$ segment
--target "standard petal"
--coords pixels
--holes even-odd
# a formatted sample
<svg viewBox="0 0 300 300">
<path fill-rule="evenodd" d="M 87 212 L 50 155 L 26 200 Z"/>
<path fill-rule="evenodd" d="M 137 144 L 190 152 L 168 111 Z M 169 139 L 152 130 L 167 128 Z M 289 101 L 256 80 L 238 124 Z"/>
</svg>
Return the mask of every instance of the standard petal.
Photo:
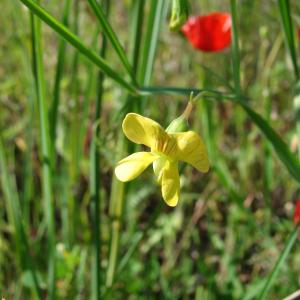
<svg viewBox="0 0 300 300">
<path fill-rule="evenodd" d="M 122 125 L 123 130 L 128 139 L 135 143 L 139 144 L 143 144 L 155 150 L 159 150 L 159 147 L 162 147 L 166 140 L 168 140 L 168 135 L 162 127 L 156 122 L 149 118 L 147 118 L 135 113 L 128 113 L 125 118 Z"/>
<path fill-rule="evenodd" d="M 171 135 L 176 138 L 177 142 L 177 159 L 184 161 L 190 164 L 200 171 L 206 173 L 209 169 L 209 162 L 206 149 L 204 144 L 202 140 L 198 134 L 192 131 L 181 133 L 175 133 Z"/>
<path fill-rule="evenodd" d="M 178 162 L 176 162 L 166 161 L 165 167 L 163 171 L 161 184 L 162 186 L 162 195 L 164 200 L 168 205 L 173 207 L 177 205 L 179 199 L 180 191 L 180 183 L 178 169 Z"/>
<path fill-rule="evenodd" d="M 157 156 L 150 152 L 137 152 L 119 161 L 115 169 L 115 174 L 118 179 L 123 182 L 126 182 L 134 179 L 144 171 L 152 162 L 158 158 Z"/>
</svg>

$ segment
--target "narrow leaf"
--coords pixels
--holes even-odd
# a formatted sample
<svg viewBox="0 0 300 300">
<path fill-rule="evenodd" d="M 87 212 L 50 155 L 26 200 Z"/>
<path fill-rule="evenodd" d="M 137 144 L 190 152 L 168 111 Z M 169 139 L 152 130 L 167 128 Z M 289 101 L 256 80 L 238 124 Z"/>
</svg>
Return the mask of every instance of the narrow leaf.
<svg viewBox="0 0 300 300">
<path fill-rule="evenodd" d="M 295 75 L 295 76 L 298 80 L 299 77 L 299 70 L 297 60 L 297 54 L 295 44 L 293 29 L 291 16 L 290 11 L 290 1 L 288 0 L 278 0 L 278 4 L 282 23 L 283 28 L 286 41 L 286 44 L 288 48 L 292 62 Z"/>
<path fill-rule="evenodd" d="M 133 74 L 132 68 L 128 60 L 125 52 L 118 38 L 110 24 L 107 19 L 101 5 L 94 0 L 88 0 L 89 3 L 99 22 L 106 36 L 110 41 L 112 45 L 117 53 L 120 59 L 131 78 L 134 83 L 135 81 L 135 77 Z"/>
<path fill-rule="evenodd" d="M 94 64 L 100 68 L 105 74 L 117 82 L 122 86 L 132 93 L 135 93 L 136 91 L 135 87 L 131 84 L 125 81 L 118 73 L 111 69 L 107 62 L 93 51 L 89 49 L 84 45 L 80 39 L 61 23 L 54 18 L 44 9 L 37 4 L 32 0 L 20 0 L 24 5 L 28 7 L 31 11 L 47 24 L 63 38 L 76 48 L 79 52 Z"/>
<path fill-rule="evenodd" d="M 260 115 L 255 112 L 246 104 L 240 102 L 241 105 L 251 119 L 260 129 L 272 145 L 280 160 L 285 166 L 289 172 L 294 178 L 296 180 L 300 183 L 300 166 L 299 162 L 294 154 L 292 154 L 287 145 L 273 129 L 269 125 L 266 120 L 261 117 Z"/>
<path fill-rule="evenodd" d="M 298 233 L 299 227 L 299 223 L 298 225 L 290 235 L 286 242 L 284 249 L 282 250 L 280 255 L 272 271 L 268 277 L 268 278 L 260 296 L 258 299 L 261 300 L 266 299 L 267 294 L 272 286 L 278 274 L 290 251 L 297 240 L 297 239 L 299 232 Z"/>
</svg>

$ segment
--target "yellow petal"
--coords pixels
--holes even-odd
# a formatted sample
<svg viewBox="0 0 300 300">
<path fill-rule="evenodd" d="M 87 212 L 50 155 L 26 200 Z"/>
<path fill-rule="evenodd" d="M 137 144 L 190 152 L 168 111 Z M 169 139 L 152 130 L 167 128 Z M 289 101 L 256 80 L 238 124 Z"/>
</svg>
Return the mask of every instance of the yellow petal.
<svg viewBox="0 0 300 300">
<path fill-rule="evenodd" d="M 126 182 L 134 179 L 144 171 L 152 162 L 158 158 L 157 156 L 150 152 L 137 152 L 119 161 L 115 169 L 115 174 L 118 179 L 123 182 Z"/>
<path fill-rule="evenodd" d="M 179 197 L 180 191 L 180 183 L 178 169 L 178 162 L 175 162 L 167 160 L 163 171 L 162 180 L 162 195 L 164 200 L 168 205 L 173 207 L 177 205 Z"/>
<path fill-rule="evenodd" d="M 155 150 L 159 150 L 159 147 L 163 147 L 164 141 L 168 139 L 168 135 L 162 127 L 158 123 L 154 121 L 149 118 L 147 118 L 135 113 L 128 113 L 125 118 L 122 125 L 123 130 L 128 139 L 135 143 L 139 144 L 143 144 Z"/>
<path fill-rule="evenodd" d="M 160 157 L 160 158 L 154 161 L 153 164 L 153 169 L 156 176 L 157 181 L 160 185 L 161 183 L 163 172 L 166 162 L 167 159 L 164 157 Z"/>
<path fill-rule="evenodd" d="M 196 133 L 192 131 L 187 132 L 170 134 L 177 139 L 177 159 L 184 161 L 190 164 L 200 171 L 206 173 L 209 169 L 209 162 L 205 146 L 200 136 Z"/>
</svg>

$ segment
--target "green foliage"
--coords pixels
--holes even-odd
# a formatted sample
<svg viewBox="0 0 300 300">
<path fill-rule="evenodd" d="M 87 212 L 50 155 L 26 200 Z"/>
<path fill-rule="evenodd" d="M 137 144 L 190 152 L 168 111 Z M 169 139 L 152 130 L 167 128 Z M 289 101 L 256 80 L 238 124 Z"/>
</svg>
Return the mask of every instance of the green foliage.
<svg viewBox="0 0 300 300">
<path fill-rule="evenodd" d="M 190 15 L 214 11 L 230 11 L 232 16 L 232 48 L 219 53 L 201 53 L 194 50 L 179 32 L 172 32 L 168 29 L 170 1 L 120 1 L 72 0 L 58 1 L 13 0 L 3 3 L 1 12 L 7 16 L 1 25 L 4 30 L 0 37 L 0 202 L 0 295 L 6 299 L 213 299 L 277 299 L 286 297 L 299 287 L 299 257 L 298 230 L 292 225 L 293 201 L 299 197 L 300 165 L 296 154 L 300 144 L 297 41 L 293 20 L 299 15 L 300 7 L 297 1 L 247 1 L 190 1 Z M 134 150 L 121 131 L 121 123 L 125 113 L 133 111 L 155 119 L 165 127 L 180 116 L 192 93 L 196 104 L 186 125 L 202 135 L 208 150 L 211 168 L 210 174 L 203 175 L 184 165 L 180 166 L 182 196 L 175 210 L 165 206 L 150 171 L 129 184 L 120 183 L 113 175 L 116 161 Z M 187 1 L 174 1 L 170 27 L 179 29 L 187 14 Z M 282 46 L 285 39 L 288 56 Z"/>
</svg>

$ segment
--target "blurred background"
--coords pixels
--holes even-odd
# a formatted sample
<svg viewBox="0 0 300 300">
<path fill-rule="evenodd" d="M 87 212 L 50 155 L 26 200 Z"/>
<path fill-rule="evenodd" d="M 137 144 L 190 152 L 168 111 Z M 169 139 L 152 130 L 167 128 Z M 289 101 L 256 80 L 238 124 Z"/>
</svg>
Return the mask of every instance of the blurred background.
<svg viewBox="0 0 300 300">
<path fill-rule="evenodd" d="M 189 95 L 154 93 L 147 95 L 132 95 L 112 78 L 99 73 L 99 68 L 44 23 L 40 23 L 19 0 L 2 1 L 0 45 L 0 272 L 0 295 L 6 299 L 54 299 L 51 289 L 51 273 L 55 269 L 52 286 L 57 299 L 141 299 L 258 299 L 263 288 L 294 227 L 293 220 L 295 202 L 299 195 L 299 186 L 280 161 L 269 142 L 241 107 L 233 102 L 203 97 L 195 104 L 188 126 L 202 136 L 207 148 L 211 165 L 209 173 L 203 175 L 185 163 L 180 166 L 181 198 L 176 209 L 165 205 L 151 168 L 125 186 L 112 176 L 117 161 L 139 148 L 124 138 L 121 126 L 125 113 L 132 111 L 154 119 L 165 128 L 182 113 L 188 102 Z M 125 51 L 141 86 L 213 89 L 225 94 L 234 94 L 234 75 L 232 69 L 232 51 L 230 46 L 219 52 L 203 52 L 192 47 L 181 31 L 169 31 L 172 1 L 101 1 L 112 28 Z M 295 85 L 296 80 L 283 29 L 279 1 L 258 1 L 242 0 L 237 2 L 237 19 L 241 88 L 250 107 L 264 118 L 296 156 L 300 141 L 296 130 Z M 102 27 L 89 1 L 78 0 L 64 1 L 39 1 L 54 18 L 68 27 L 87 48 L 101 54 L 112 69 L 123 79 L 131 80 L 109 39 L 103 40 Z M 266 299 L 283 299 L 300 287 L 300 246 L 296 241 L 284 261 Z M 189 15 L 196 16 L 218 11 L 231 13 L 231 1 L 190 1 Z M 297 29 L 300 24 L 300 2 L 291 0 L 289 4 L 297 58 L 299 55 Z M 44 159 L 47 146 L 49 158 L 50 164 Z"/>
</svg>

